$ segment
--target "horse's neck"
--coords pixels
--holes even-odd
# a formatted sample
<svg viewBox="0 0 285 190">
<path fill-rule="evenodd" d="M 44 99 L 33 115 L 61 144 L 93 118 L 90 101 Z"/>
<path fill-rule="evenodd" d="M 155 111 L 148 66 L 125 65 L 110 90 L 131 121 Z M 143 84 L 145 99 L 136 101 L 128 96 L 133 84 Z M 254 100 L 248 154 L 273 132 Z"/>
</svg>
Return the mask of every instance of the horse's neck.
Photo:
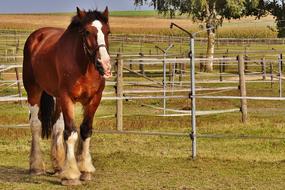
<svg viewBox="0 0 285 190">
<path fill-rule="evenodd" d="M 62 36 L 62 42 L 69 45 L 69 46 L 65 48 L 68 48 L 71 52 L 75 51 L 77 53 L 73 55 L 78 55 L 84 53 L 84 50 L 81 48 L 83 47 L 81 42 L 82 40 L 80 34 L 79 34 L 75 31 L 67 29 Z"/>
<path fill-rule="evenodd" d="M 69 44 L 64 47 L 67 48 L 68 48 L 69 54 L 70 52 L 69 56 L 72 56 L 74 61 L 75 61 L 75 64 L 79 64 L 78 65 L 82 71 L 83 72 L 85 73 L 87 68 L 88 68 L 89 60 L 84 51 L 84 48 L 82 42 L 82 38 L 78 32 L 76 31 L 71 30 L 67 29 L 63 35 L 62 38 L 62 42 L 65 44 Z"/>
</svg>

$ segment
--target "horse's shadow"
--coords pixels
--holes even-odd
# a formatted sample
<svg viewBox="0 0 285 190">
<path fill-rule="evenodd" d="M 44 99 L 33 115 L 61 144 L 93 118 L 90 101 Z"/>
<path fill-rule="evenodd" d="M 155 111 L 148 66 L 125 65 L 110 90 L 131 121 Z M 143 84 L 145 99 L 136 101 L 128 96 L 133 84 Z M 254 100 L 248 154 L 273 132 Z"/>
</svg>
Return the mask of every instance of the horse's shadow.
<svg viewBox="0 0 285 190">
<path fill-rule="evenodd" d="M 60 185 L 60 183 L 58 179 L 57 178 L 47 174 L 46 175 L 36 176 L 31 176 L 28 171 L 29 170 L 14 166 L 1 166 L 0 164 L 0 184 L 1 182 L 16 183 L 25 183 L 38 184 L 47 183 L 56 185 Z"/>
</svg>

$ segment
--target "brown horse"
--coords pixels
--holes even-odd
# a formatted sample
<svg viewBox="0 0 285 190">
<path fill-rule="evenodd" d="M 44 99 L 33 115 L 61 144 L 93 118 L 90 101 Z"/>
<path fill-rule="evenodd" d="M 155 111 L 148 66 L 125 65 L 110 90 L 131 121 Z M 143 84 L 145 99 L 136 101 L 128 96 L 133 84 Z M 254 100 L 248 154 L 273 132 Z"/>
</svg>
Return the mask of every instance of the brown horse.
<svg viewBox="0 0 285 190">
<path fill-rule="evenodd" d="M 105 85 L 105 78 L 111 77 L 111 72 L 110 57 L 108 53 L 108 35 L 110 31 L 108 19 L 108 10 L 107 6 L 104 12 L 92 11 L 85 11 L 77 8 L 77 15 L 73 17 L 72 21 L 66 30 L 52 27 L 42 28 L 32 33 L 27 40 L 24 47 L 23 78 L 24 86 L 27 92 L 30 112 L 30 125 L 32 133 L 32 139 L 30 157 L 30 173 L 37 175 L 44 173 L 45 169 L 41 153 L 39 141 L 42 133 L 42 138 L 52 136 L 52 146 L 51 150 L 53 169 L 59 174 L 63 185 L 73 185 L 80 184 L 79 179 L 84 180 L 91 180 L 91 174 L 95 171 L 89 151 L 90 140 L 92 132 L 93 117 L 99 105 Z M 79 102 L 83 105 L 84 115 L 83 121 L 80 127 L 80 134 L 77 153 L 75 155 L 75 144 L 78 138 L 78 133 L 74 123 L 74 103 Z M 64 141 L 66 145 L 65 151 Z"/>
</svg>

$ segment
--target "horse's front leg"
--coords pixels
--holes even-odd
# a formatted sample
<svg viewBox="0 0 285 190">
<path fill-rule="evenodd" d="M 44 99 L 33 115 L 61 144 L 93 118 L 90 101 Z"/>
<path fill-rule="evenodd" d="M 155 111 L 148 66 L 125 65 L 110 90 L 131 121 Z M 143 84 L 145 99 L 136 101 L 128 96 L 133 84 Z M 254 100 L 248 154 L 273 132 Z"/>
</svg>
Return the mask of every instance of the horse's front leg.
<svg viewBox="0 0 285 190">
<path fill-rule="evenodd" d="M 81 174 L 78 168 L 75 156 L 75 145 L 78 138 L 78 134 L 74 123 L 74 104 L 68 95 L 62 95 L 60 99 L 62 111 L 63 114 L 65 127 L 64 132 L 64 138 L 66 145 L 66 157 L 64 165 L 61 174 L 60 172 L 60 177 L 63 185 L 79 185 L 80 183 L 79 179 Z"/>
<path fill-rule="evenodd" d="M 90 153 L 89 146 L 90 148 L 90 141 L 92 133 L 92 128 L 93 118 L 96 111 L 99 105 L 101 98 L 101 94 L 95 96 L 89 104 L 85 105 L 84 106 L 84 118 L 82 123 L 80 127 L 80 140 L 78 145 L 77 158 L 79 170 L 82 172 L 80 179 L 86 181 L 91 180 L 92 178 L 92 173 L 96 172 L 95 171 L 95 168 L 92 163 L 92 159 Z"/>
</svg>

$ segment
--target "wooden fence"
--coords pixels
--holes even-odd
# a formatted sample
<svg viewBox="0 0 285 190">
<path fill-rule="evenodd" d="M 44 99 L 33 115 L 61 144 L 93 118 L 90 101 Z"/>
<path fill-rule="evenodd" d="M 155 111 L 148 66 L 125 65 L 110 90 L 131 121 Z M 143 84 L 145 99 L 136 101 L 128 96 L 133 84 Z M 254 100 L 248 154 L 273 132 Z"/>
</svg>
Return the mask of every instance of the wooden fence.
<svg viewBox="0 0 285 190">
<path fill-rule="evenodd" d="M 250 59 L 244 55 L 239 55 L 236 57 L 224 57 L 210 59 L 202 58 L 195 58 L 195 67 L 191 69 L 200 68 L 199 64 L 209 61 L 213 61 L 215 66 L 219 66 L 218 73 L 202 73 L 207 76 L 212 76 L 217 78 L 211 81 L 207 80 L 196 80 L 200 72 L 196 72 L 189 76 L 190 70 L 190 58 L 160 58 L 156 57 L 147 58 L 139 56 L 138 58 L 118 54 L 115 58 L 114 66 L 115 82 L 110 81 L 106 84 L 115 86 L 115 96 L 103 96 L 102 100 L 116 100 L 116 112 L 114 116 L 116 117 L 116 130 L 106 131 L 94 131 L 97 133 L 122 134 L 157 135 L 182 136 L 190 136 L 192 143 L 192 156 L 194 159 L 196 155 L 193 151 L 196 150 L 196 141 L 197 137 L 210 138 L 224 138 L 224 136 L 215 135 L 196 135 L 196 126 L 195 128 L 189 124 L 192 128 L 192 132 L 188 133 L 145 131 L 134 131 L 124 130 L 123 120 L 124 116 L 124 100 L 147 100 L 162 99 L 164 104 L 163 107 L 159 107 L 151 105 L 143 105 L 153 109 L 163 110 L 163 114 L 155 115 L 161 117 L 171 117 L 184 116 L 194 118 L 199 115 L 218 114 L 241 111 L 241 122 L 246 123 L 248 117 L 247 112 L 247 100 L 285 100 L 285 97 L 282 96 L 282 76 L 283 60 L 281 55 L 273 59 Z M 168 99 L 179 99 L 192 100 L 201 99 L 231 99 L 240 100 L 240 107 L 224 110 L 218 110 L 196 111 L 167 108 L 166 103 Z M 270 82 L 272 86 L 276 81 L 279 85 L 279 96 L 273 97 L 251 96 L 247 96 L 246 84 L 250 82 Z M 170 80 L 166 81 L 165 76 L 161 82 L 149 77 L 145 69 L 143 73 L 139 67 L 140 72 L 134 71 L 134 66 L 140 66 L 140 65 L 149 66 L 157 72 L 158 68 L 165 68 L 160 74 L 167 72 Z M 236 85 L 227 87 L 217 88 L 195 88 L 194 91 L 210 92 L 210 94 L 200 94 L 192 93 L 190 86 L 190 80 L 196 84 L 207 83 L 232 83 Z M 159 89 L 124 89 L 128 86 L 132 85 L 136 82 L 142 86 L 147 86 L 141 82 L 125 80 L 127 75 L 134 74 L 138 77 L 142 77 L 148 81 L 148 85 L 154 85 Z M 27 99 L 22 97 L 18 70 L 15 70 L 17 84 L 19 92 L 19 97 L 1 97 L 0 102 L 13 101 L 22 101 Z M 183 77 L 179 77 L 178 81 L 173 80 L 176 73 L 172 66 L 178 64 L 186 66 L 178 68 L 178 75 L 182 73 L 189 79 L 183 82 Z M 211 93 L 238 90 L 240 91 L 239 96 L 219 95 L 214 95 Z M 258 76 L 260 80 L 248 81 L 246 78 L 253 74 Z M 249 72 L 253 65 L 255 69 L 260 68 L 261 72 Z M 2 71 L 6 71 L 14 67 L 1 67 Z M 270 74 L 267 74 L 268 66 L 266 63 L 270 63 Z M 226 71 L 231 67 L 236 67 L 235 69 L 228 73 Z M 227 80 L 227 77 L 236 77 L 236 80 Z M 169 64 L 168 71 L 166 69 L 165 64 Z M 270 80 L 267 80 L 267 75 L 270 75 Z M 165 83 L 169 88 L 163 88 Z M 274 71 L 274 66 L 279 69 Z M 14 68 L 21 68 L 19 65 Z M 163 92 L 163 95 L 156 94 Z M 246 137 L 249 138 L 259 138 L 257 137 Z M 168 91 L 171 95 L 165 93 Z M 149 116 L 155 116 L 153 113 Z M 176 86 L 180 86 L 177 90 Z M 132 64 L 132 69 L 129 68 Z M 166 111 L 171 113 L 166 113 Z"/>
<path fill-rule="evenodd" d="M 124 55 L 119 54 L 115 57 L 113 57 L 114 63 L 114 69 L 115 83 L 111 81 L 107 81 L 107 85 L 115 86 L 116 92 L 105 92 L 104 95 L 113 95 L 111 96 L 104 96 L 102 100 L 116 100 L 116 105 L 117 131 L 123 131 L 123 100 L 162 99 L 166 100 L 170 99 L 181 98 L 189 99 L 189 94 L 191 94 L 189 72 L 189 58 L 161 58 L 152 57 L 148 58 L 124 56 Z M 236 86 L 213 88 L 201 88 L 197 87 L 196 91 L 210 92 L 217 91 L 224 91 L 240 89 L 240 97 L 234 97 L 241 100 L 242 121 L 246 123 L 247 107 L 246 99 L 251 97 L 246 96 L 246 77 L 255 74 L 262 80 L 248 81 L 247 82 L 269 82 L 272 84 L 278 82 L 279 86 L 279 98 L 282 98 L 282 67 L 283 61 L 280 56 L 274 60 L 267 60 L 264 58 L 256 60 L 245 59 L 244 55 L 240 55 L 238 58 L 234 57 L 229 57 L 213 58 L 214 66 L 218 67 L 218 73 L 206 73 L 207 77 L 212 75 L 218 79 L 210 81 L 209 80 L 205 81 L 196 80 L 196 84 L 209 83 L 240 83 Z M 16 72 L 15 73 L 16 80 L 9 81 L 1 80 L 2 83 L 9 82 L 16 85 L 18 90 L 18 97 L 10 96 L 1 97 L 0 102 L 15 101 L 24 101 L 26 97 L 22 97 L 21 82 L 19 75 L 19 70 L 21 69 L 21 65 L 8 65 L 0 67 L 0 73 L 8 70 Z M 160 75 L 164 72 L 168 72 L 168 77 L 167 81 L 160 81 L 146 75 L 147 69 L 143 75 L 140 66 L 137 72 L 134 67 L 140 65 L 155 67 L 150 71 L 154 71 Z M 180 116 L 190 115 L 190 111 L 181 111 L 168 108 L 164 104 L 163 108 L 175 113 L 173 114 L 160 114 L 160 116 Z M 260 68 L 261 72 L 255 72 L 249 73 L 245 68 L 245 63 L 249 67 L 253 65 Z M 129 76 L 136 76 L 144 79 L 147 81 L 130 81 L 125 79 Z M 237 74 L 227 73 L 228 67 L 238 67 L 239 68 Z M 196 58 L 196 67 L 199 68 L 201 63 L 209 60 L 205 58 Z M 144 86 L 143 89 L 127 89 L 131 85 L 137 85 Z M 169 64 L 171 67 L 165 67 L 168 71 L 159 70 L 163 64 Z M 215 99 L 219 96 L 199 96 L 198 94 L 197 98 L 211 98 Z M 173 95 L 151 95 L 153 94 L 162 93 L 164 92 L 170 93 Z M 239 80 L 228 80 L 227 77 L 235 77 Z M 145 87 L 155 85 L 157 89 L 145 88 Z M 273 68 L 273 63 L 275 63 L 275 67 L 278 68 L 274 73 Z M 163 88 L 163 83 L 167 84 L 168 88 Z M 232 97 L 221 96 L 221 98 L 227 98 L 231 99 Z M 129 69 L 131 64 L 134 69 Z M 269 67 L 271 72 L 267 73 Z M 198 72 L 197 75 L 205 73 Z M 203 114 L 201 111 L 197 114 Z M 270 68 L 268 63 L 270 63 Z"/>
<path fill-rule="evenodd" d="M 185 51 L 187 51 L 187 45 L 189 41 L 189 38 L 184 36 L 175 36 L 153 35 L 139 35 L 131 34 L 133 35 L 121 34 L 112 34 L 109 38 L 110 43 L 113 45 L 110 47 L 110 51 L 114 53 L 123 53 L 134 52 L 134 51 L 139 53 L 156 55 L 160 53 L 158 49 L 155 48 L 155 45 L 160 45 L 164 46 L 167 44 L 175 43 L 175 51 L 181 55 L 185 55 Z M 16 55 L 20 55 L 22 51 L 25 41 L 30 33 L 26 32 L 7 31 L 0 33 L 0 55 L 11 56 Z M 285 44 L 285 38 L 216 38 L 216 44 L 217 50 L 222 46 L 232 46 L 239 45 L 239 47 L 246 47 L 257 44 L 261 44 L 264 46 L 271 46 L 271 44 L 274 49 L 274 45 L 281 45 Z M 199 52 L 203 52 L 206 46 L 207 42 L 207 38 L 196 38 L 195 40 L 196 44 L 203 47 Z M 226 50 L 222 49 L 216 52 L 225 53 Z M 233 52 L 236 56 L 239 53 Z"/>
</svg>

